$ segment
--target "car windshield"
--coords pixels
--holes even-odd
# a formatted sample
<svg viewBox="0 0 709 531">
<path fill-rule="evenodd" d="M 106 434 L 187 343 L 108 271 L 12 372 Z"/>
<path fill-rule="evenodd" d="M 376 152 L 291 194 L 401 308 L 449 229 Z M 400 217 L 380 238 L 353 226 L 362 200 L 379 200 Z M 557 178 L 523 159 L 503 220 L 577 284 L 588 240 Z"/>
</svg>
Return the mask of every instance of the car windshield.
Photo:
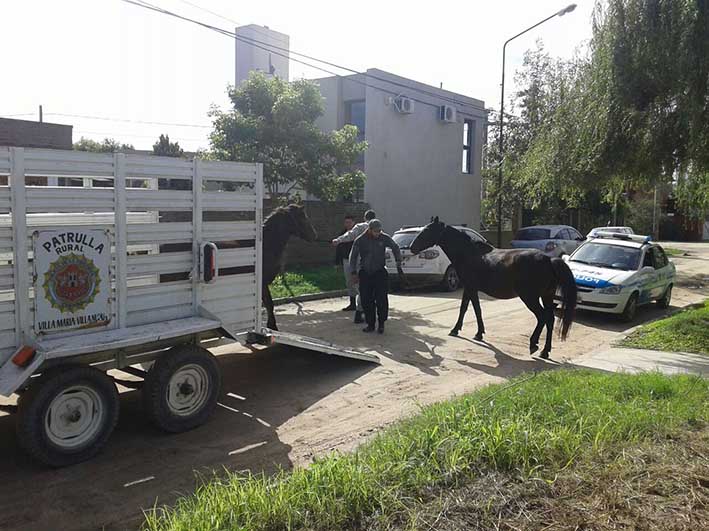
<svg viewBox="0 0 709 531">
<path fill-rule="evenodd" d="M 393 240 L 398 244 L 401 249 L 408 249 L 411 245 L 416 236 L 420 233 L 417 232 L 402 232 L 398 233 L 394 233 Z"/>
<path fill-rule="evenodd" d="M 641 254 L 640 249 L 636 248 L 613 245 L 594 243 L 587 243 L 578 249 L 572 256 L 570 261 L 578 263 L 594 265 L 595 266 L 629 271 L 638 269 Z"/>
<path fill-rule="evenodd" d="M 518 231 L 515 237 L 516 240 L 545 240 L 550 238 L 550 230 L 542 228 L 528 228 L 526 229 L 522 229 Z"/>
</svg>

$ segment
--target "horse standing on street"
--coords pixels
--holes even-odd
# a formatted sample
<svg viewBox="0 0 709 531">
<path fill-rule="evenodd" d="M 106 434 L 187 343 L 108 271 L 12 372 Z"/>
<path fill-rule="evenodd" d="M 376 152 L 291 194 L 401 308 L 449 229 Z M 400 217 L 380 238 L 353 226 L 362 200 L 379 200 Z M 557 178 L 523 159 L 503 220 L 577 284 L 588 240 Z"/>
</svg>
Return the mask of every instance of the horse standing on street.
<svg viewBox="0 0 709 531">
<path fill-rule="evenodd" d="M 262 301 L 268 313 L 267 328 L 277 331 L 273 300 L 269 289 L 270 285 L 283 268 L 283 256 L 286 245 L 291 236 L 296 236 L 311 243 L 316 240 L 317 234 L 305 212 L 304 206 L 291 204 L 286 207 L 280 207 L 273 211 L 265 221 L 263 229 Z"/>
<path fill-rule="evenodd" d="M 482 341 L 485 331 L 478 294 L 478 290 L 498 299 L 520 298 L 537 319 L 537 324 L 530 338 L 530 354 L 534 354 L 539 348 L 538 343 L 542 330 L 546 325 L 546 341 L 540 357 L 546 359 L 552 349 L 552 336 L 556 306 L 554 299 L 557 289 L 561 288 L 562 319 L 561 338 L 565 340 L 574 318 L 577 296 L 576 284 L 572 272 L 566 263 L 559 258 L 551 258 L 540 251 L 531 249 L 496 250 L 487 243 L 472 241 L 462 232 L 441 222 L 436 216 L 419 234 L 411 244 L 410 251 L 415 254 L 435 245 L 440 246 L 453 264 L 464 287 L 458 320 L 449 335 L 457 336 L 462 327 L 468 304 L 472 303 L 476 316 L 478 329 L 474 339 Z"/>
</svg>

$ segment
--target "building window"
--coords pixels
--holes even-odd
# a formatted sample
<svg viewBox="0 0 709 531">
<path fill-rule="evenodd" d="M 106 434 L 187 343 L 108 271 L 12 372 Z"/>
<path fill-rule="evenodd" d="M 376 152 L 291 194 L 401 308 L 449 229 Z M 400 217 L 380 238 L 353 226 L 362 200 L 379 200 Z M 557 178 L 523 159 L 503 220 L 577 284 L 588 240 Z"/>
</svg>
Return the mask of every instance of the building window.
<svg viewBox="0 0 709 531">
<path fill-rule="evenodd" d="M 468 174 L 472 174 L 472 155 L 474 132 L 474 120 L 465 119 L 463 123 L 463 140 L 462 163 L 462 173 Z"/>
<path fill-rule="evenodd" d="M 354 100 L 345 102 L 345 123 L 347 124 L 356 126 L 358 130 L 358 139 L 363 140 L 365 136 L 365 119 L 366 111 L 365 100 Z"/>
</svg>

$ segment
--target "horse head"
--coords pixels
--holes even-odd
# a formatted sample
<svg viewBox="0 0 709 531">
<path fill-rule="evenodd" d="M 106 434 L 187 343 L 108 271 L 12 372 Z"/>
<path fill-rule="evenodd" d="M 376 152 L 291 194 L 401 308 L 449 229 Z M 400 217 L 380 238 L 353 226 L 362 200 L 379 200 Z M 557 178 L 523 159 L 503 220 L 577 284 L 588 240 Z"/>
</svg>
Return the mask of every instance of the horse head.
<svg viewBox="0 0 709 531">
<path fill-rule="evenodd" d="M 292 233 L 305 241 L 312 242 L 317 239 L 317 233 L 305 212 L 305 208 L 303 205 L 291 204 L 285 207 L 293 222 Z"/>
<path fill-rule="evenodd" d="M 424 250 L 436 245 L 438 245 L 442 234 L 446 226 L 443 222 L 439 221 L 438 215 L 431 220 L 431 221 L 416 237 L 410 246 L 410 249 L 413 254 L 417 254 Z"/>
</svg>

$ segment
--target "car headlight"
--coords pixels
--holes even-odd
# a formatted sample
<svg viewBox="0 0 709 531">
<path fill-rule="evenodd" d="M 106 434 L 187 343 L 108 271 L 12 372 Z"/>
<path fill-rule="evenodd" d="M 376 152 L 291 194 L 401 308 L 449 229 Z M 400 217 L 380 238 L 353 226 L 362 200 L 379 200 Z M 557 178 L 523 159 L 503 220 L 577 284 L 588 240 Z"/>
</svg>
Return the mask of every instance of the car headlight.
<svg viewBox="0 0 709 531">
<path fill-rule="evenodd" d="M 619 294 L 622 288 L 622 286 L 612 286 L 601 289 L 599 293 L 604 294 L 611 294 L 616 295 L 614 294 Z"/>
</svg>

